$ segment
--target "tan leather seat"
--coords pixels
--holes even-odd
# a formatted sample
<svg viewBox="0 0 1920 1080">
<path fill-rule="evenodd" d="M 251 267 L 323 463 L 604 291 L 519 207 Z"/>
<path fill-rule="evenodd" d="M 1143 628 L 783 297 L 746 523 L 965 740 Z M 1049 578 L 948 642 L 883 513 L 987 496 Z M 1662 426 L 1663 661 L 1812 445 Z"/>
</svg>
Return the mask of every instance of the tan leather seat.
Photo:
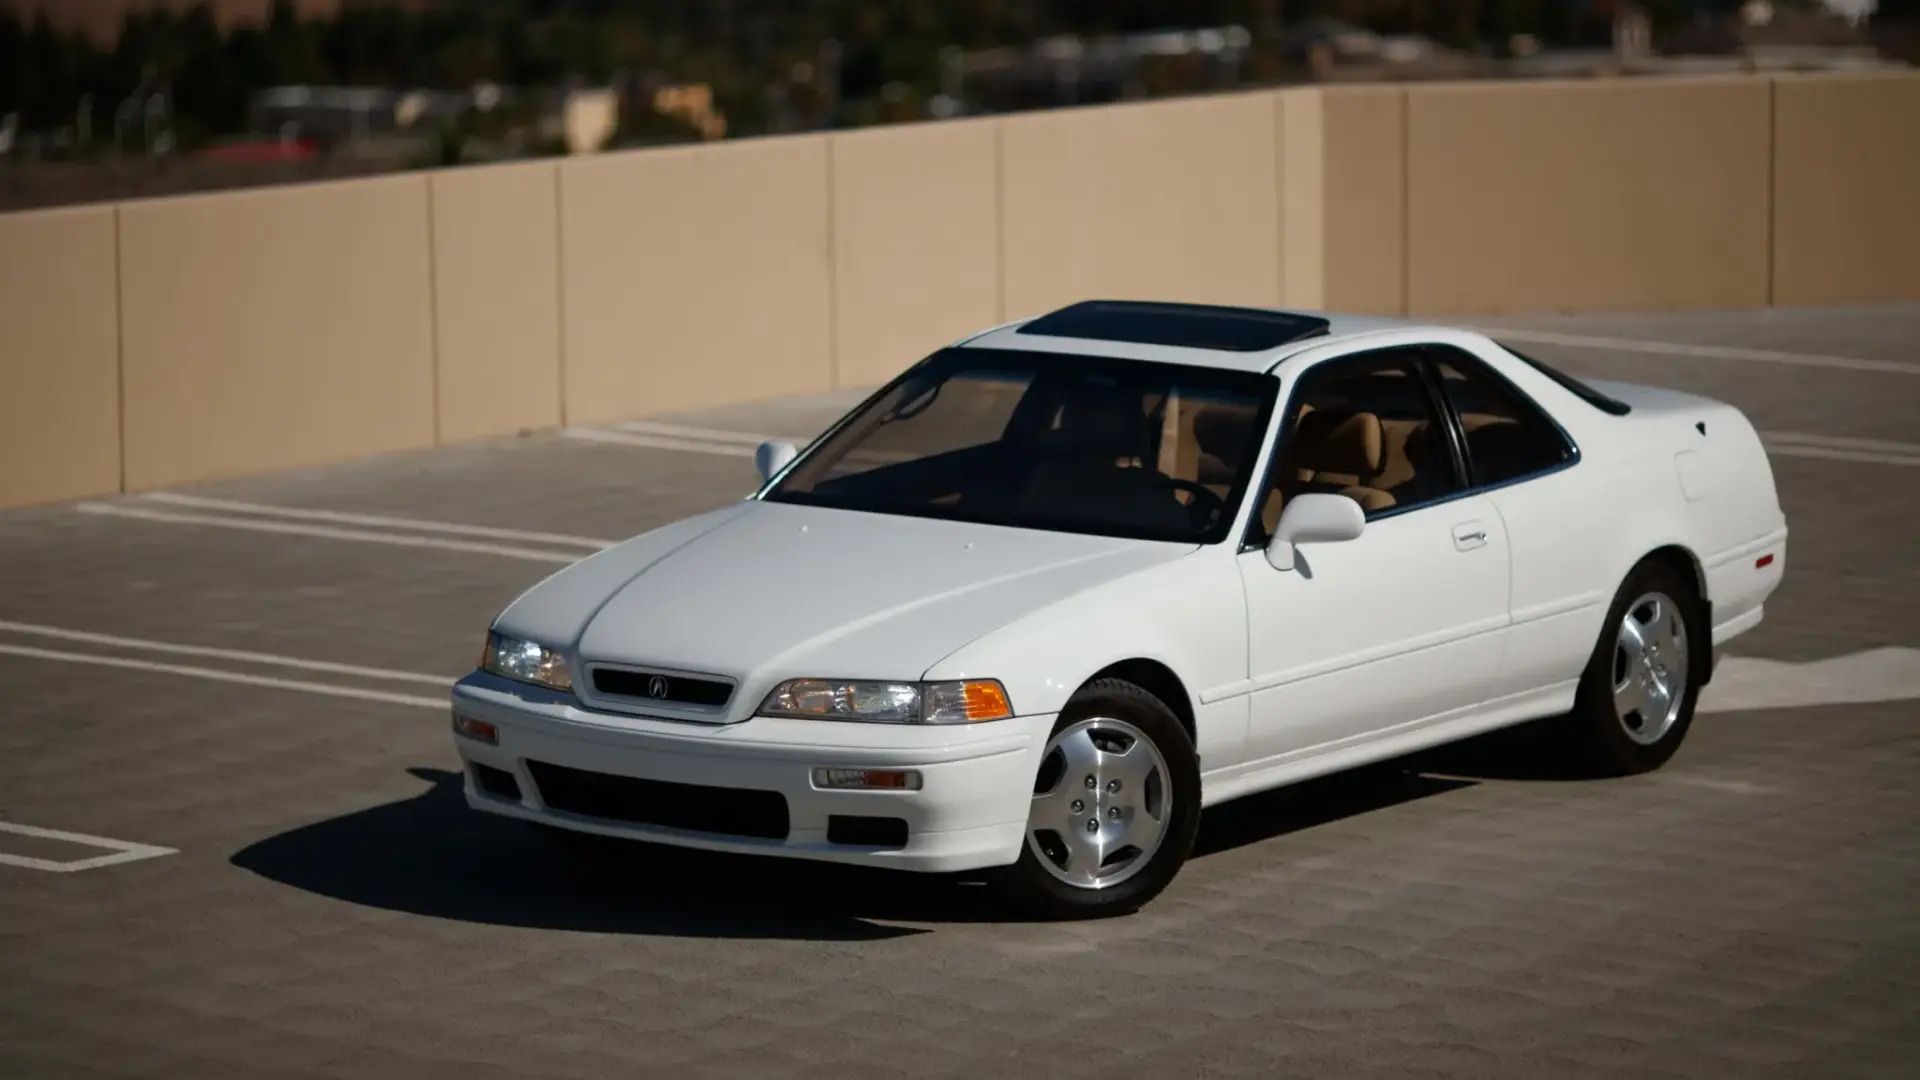
<svg viewBox="0 0 1920 1080">
<path fill-rule="evenodd" d="M 1364 510 L 1375 511 L 1393 507 L 1396 498 L 1378 483 L 1388 464 L 1388 433 L 1377 415 L 1369 412 L 1352 413 L 1318 410 L 1300 416 L 1289 448 L 1287 465 L 1294 473 L 1293 493 L 1312 491 L 1339 493 L 1354 499 Z"/>
<path fill-rule="evenodd" d="M 1223 406 L 1208 406 L 1197 411 L 1193 418 L 1193 436 L 1198 452 L 1197 481 L 1224 495 L 1234 480 L 1235 470 L 1228 464 L 1228 460 L 1252 454 L 1258 446 L 1249 447 L 1257 412 L 1251 408 L 1235 408 Z"/>
</svg>

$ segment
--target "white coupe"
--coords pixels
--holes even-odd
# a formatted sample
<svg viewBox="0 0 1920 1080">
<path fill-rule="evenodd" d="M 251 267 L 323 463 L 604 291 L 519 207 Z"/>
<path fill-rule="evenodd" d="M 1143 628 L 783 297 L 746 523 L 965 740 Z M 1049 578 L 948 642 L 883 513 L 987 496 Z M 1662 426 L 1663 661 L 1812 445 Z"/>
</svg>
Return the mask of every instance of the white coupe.
<svg viewBox="0 0 1920 1080">
<path fill-rule="evenodd" d="M 1556 716 L 1568 748 L 1602 772 L 1658 768 L 1680 745 L 1720 643 L 1756 625 L 1783 572 L 1786 530 L 1767 459 L 1750 423 L 1731 405 L 1668 391 L 1571 379 L 1473 332 L 1374 319 L 1178 304 L 1093 301 L 972 336 L 917 363 L 801 450 L 777 441 L 759 448 L 765 485 L 748 499 L 644 534 L 562 570 L 515 600 L 491 625 L 481 667 L 453 688 L 453 724 L 472 808 L 561 828 L 687 846 L 934 871 L 996 870 L 1029 910 L 1056 917 L 1133 910 L 1166 887 L 1190 852 L 1203 806 L 1532 719 Z"/>
</svg>

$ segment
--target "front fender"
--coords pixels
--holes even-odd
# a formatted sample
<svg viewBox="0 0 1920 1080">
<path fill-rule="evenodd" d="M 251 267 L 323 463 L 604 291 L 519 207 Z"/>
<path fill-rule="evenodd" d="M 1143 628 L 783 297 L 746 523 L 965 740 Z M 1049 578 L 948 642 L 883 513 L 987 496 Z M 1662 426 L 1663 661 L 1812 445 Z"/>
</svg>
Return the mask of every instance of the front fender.
<svg viewBox="0 0 1920 1080">
<path fill-rule="evenodd" d="M 1018 714 L 1060 712 L 1078 688 L 1100 670 L 1130 659 L 1154 660 L 1172 670 L 1186 688 L 1195 720 L 1197 748 L 1209 767 L 1237 760 L 1247 732 L 1244 696 L 1203 705 L 1207 689 L 1243 683 L 1247 673 L 1247 616 L 1242 586 L 1230 545 L 1216 545 L 1105 583 L 1027 614 L 953 652 L 926 671 L 926 679 L 996 678 L 1002 681 Z"/>
</svg>

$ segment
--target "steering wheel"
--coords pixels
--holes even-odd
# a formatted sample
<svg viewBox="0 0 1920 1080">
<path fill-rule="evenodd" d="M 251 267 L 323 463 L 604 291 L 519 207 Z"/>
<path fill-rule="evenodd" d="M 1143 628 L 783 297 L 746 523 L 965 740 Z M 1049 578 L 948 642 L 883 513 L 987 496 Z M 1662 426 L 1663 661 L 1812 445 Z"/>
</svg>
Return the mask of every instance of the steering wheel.
<svg viewBox="0 0 1920 1080">
<path fill-rule="evenodd" d="M 1226 509 L 1226 500 L 1198 481 L 1161 475 L 1160 480 L 1164 485 L 1176 491 L 1183 491 L 1192 496 L 1192 501 L 1186 505 L 1189 511 L 1210 524 Z"/>
</svg>

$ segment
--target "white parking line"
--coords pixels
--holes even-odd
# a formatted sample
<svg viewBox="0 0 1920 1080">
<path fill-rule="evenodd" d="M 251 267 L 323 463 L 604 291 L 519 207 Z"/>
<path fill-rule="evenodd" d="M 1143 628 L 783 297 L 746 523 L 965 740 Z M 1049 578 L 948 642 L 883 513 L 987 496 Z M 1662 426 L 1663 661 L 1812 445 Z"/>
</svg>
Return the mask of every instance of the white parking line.
<svg viewBox="0 0 1920 1080">
<path fill-rule="evenodd" d="M 1711 683 L 1702 691 L 1697 707 L 1700 713 L 1732 712 L 1763 709 L 1877 703 L 1920 699 L 1920 649 L 1888 646 L 1813 661 L 1792 662 L 1730 656 L 1721 662 Z"/>
<path fill-rule="evenodd" d="M 802 437 L 762 435 L 734 430 L 697 427 L 641 420 L 632 420 L 617 425 L 621 430 L 650 435 L 745 444 L 751 448 L 764 441 L 775 438 L 784 438 L 801 445 L 810 440 Z"/>
<path fill-rule="evenodd" d="M 152 492 L 139 496 L 140 500 L 208 510 L 229 511 L 296 520 L 324 521 L 341 524 L 383 527 L 431 533 L 579 546 L 598 550 L 613 546 L 617 541 L 566 534 L 498 528 L 395 516 L 289 507 L 165 492 Z"/>
<path fill-rule="evenodd" d="M 1914 376 L 1920 376 L 1920 364 L 1906 362 L 1737 347 L 1668 342 L 1639 339 L 1580 335 L 1550 331 L 1482 326 L 1477 329 L 1497 340 L 1606 350 L 1610 351 L 1733 361 L 1741 361 Z"/>
<path fill-rule="evenodd" d="M 1768 452 L 1773 455 L 1908 467 L 1920 467 L 1920 456 L 1902 456 L 1804 446 L 1768 444 Z"/>
<path fill-rule="evenodd" d="M 178 853 L 176 849 L 116 840 L 84 834 L 0 821 L 0 832 L 69 843 L 77 845 L 107 849 L 110 854 L 74 860 L 51 860 L 0 852 L 0 864 L 58 873 L 78 872 Z"/>
<path fill-rule="evenodd" d="M 753 458 L 755 445 L 739 442 L 707 441 L 623 431 L 568 427 L 560 430 L 559 434 L 569 439 L 741 458 Z"/>
<path fill-rule="evenodd" d="M 136 650 L 161 652 L 307 670 L 377 680 L 405 681 L 443 687 L 454 681 L 449 677 L 335 662 L 311 660 L 261 652 L 227 649 L 113 635 L 38 624 L 0 620 L 0 632 L 4 632 Z"/>
<path fill-rule="evenodd" d="M 461 540 L 378 532 L 222 515 L 164 511 L 117 503 L 82 502 L 73 507 L 79 512 L 174 524 L 198 525 L 282 534 L 304 535 L 332 539 L 486 554 L 565 566 L 585 556 L 580 552 L 545 551 L 529 548 Z"/>
<path fill-rule="evenodd" d="M 1827 448 L 1885 452 L 1903 455 L 1920 455 L 1920 444 L 1898 442 L 1891 440 L 1833 436 L 1796 432 L 1769 431 L 1762 433 L 1767 440 L 1793 444 L 1803 444 Z"/>
<path fill-rule="evenodd" d="M 1778 455 L 1913 467 L 1920 466 L 1920 445 L 1887 440 L 1829 436 L 1792 432 L 1762 432 L 1762 438 L 1770 453 Z"/>
<path fill-rule="evenodd" d="M 78 663 L 176 675 L 188 677 L 335 697 L 349 698 L 433 709 L 445 709 L 450 706 L 447 697 L 426 697 L 274 677 L 227 670 L 166 663 L 126 657 L 68 652 L 21 645 L 0 644 L 0 654 L 67 663 Z M 444 683 L 450 687 L 452 679 Z"/>
<path fill-rule="evenodd" d="M 1920 467 L 1920 445 L 1907 444 L 1890 441 L 1821 436 L 1797 433 L 1761 432 L 1762 441 L 1770 455 L 1910 467 Z"/>
</svg>

